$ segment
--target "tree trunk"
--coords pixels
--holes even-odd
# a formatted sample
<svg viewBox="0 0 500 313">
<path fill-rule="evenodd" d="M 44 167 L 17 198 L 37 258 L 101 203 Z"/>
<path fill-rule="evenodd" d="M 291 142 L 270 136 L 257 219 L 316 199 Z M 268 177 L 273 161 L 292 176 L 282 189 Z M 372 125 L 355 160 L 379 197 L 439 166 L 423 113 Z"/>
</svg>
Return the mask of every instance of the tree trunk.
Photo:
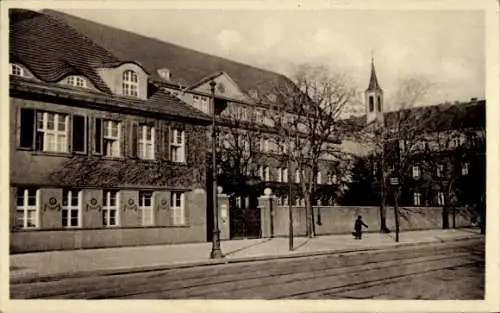
<svg viewBox="0 0 500 313">
<path fill-rule="evenodd" d="M 386 193 L 383 191 L 382 190 L 380 206 L 379 210 L 380 216 L 380 231 L 384 233 L 390 233 L 390 231 L 387 226 L 386 219 L 387 212 L 386 201 Z"/>
<path fill-rule="evenodd" d="M 447 203 L 445 203 L 442 210 L 442 225 L 443 229 L 448 229 L 449 227 L 449 207 Z"/>
<path fill-rule="evenodd" d="M 312 227 L 313 221 L 313 212 L 309 195 L 304 195 L 305 203 L 306 223 L 306 236 L 310 238 L 312 238 L 314 235 Z"/>
</svg>

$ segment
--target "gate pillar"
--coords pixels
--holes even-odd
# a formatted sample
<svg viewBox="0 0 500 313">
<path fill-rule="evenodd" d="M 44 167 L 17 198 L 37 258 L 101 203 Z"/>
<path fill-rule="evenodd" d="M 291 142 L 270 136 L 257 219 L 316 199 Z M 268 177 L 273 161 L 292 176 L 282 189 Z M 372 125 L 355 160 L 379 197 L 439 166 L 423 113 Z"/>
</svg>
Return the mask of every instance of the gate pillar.
<svg viewBox="0 0 500 313">
<path fill-rule="evenodd" d="M 274 229 L 274 225 L 275 223 L 274 218 L 274 214 L 276 203 L 274 196 L 270 195 L 262 196 L 258 199 L 260 211 L 261 221 L 261 238 L 271 238 L 275 236 Z"/>
<path fill-rule="evenodd" d="M 219 209 L 218 207 L 219 212 L 218 217 L 219 217 L 219 221 L 220 239 L 223 240 L 229 240 L 230 238 L 230 217 L 229 202 L 229 198 L 227 195 L 223 194 L 218 194 L 218 203 Z"/>
</svg>

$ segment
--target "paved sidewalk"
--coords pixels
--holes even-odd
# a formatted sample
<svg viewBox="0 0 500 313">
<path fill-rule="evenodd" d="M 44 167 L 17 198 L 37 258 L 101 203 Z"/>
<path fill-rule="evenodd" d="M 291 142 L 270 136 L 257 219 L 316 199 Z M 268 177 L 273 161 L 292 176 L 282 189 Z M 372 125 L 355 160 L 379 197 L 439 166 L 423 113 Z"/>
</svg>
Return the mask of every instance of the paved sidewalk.
<svg viewBox="0 0 500 313">
<path fill-rule="evenodd" d="M 404 245 L 435 243 L 476 238 L 483 238 L 478 229 L 452 229 L 450 230 L 433 230 L 404 232 L 400 234 L 400 243 L 395 243 L 394 234 L 365 233 L 362 240 L 354 240 L 351 235 L 342 235 L 320 236 L 314 238 L 294 237 L 294 251 L 288 251 L 288 238 L 258 239 L 222 241 L 221 248 L 226 257 L 221 260 L 210 260 L 211 243 L 200 243 L 96 249 L 59 251 L 19 254 L 10 255 L 11 283 L 24 282 L 45 279 L 55 279 L 63 277 L 98 275 L 109 273 L 133 272 L 176 267 L 186 267 L 207 264 L 215 264 L 300 256 L 365 250 L 388 249 Z"/>
</svg>

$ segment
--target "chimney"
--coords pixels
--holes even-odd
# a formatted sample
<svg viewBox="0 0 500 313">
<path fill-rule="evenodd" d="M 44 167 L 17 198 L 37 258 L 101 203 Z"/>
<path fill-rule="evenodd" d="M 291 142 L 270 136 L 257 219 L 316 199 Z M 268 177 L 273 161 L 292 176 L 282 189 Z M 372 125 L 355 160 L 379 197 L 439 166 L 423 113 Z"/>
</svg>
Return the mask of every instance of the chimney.
<svg viewBox="0 0 500 313">
<path fill-rule="evenodd" d="M 162 78 L 169 81 L 171 79 L 171 75 L 170 71 L 166 68 L 162 68 L 157 70 L 158 75 Z"/>
</svg>

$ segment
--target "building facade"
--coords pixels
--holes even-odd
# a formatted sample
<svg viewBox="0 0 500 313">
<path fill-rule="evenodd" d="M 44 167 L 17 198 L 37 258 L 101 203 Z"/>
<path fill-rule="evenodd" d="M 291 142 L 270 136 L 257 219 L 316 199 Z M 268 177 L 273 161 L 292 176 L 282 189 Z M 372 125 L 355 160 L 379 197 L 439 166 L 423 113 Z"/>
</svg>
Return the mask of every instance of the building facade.
<svg viewBox="0 0 500 313">
<path fill-rule="evenodd" d="M 145 69 L 135 61 L 118 59 L 74 34 L 69 27 L 42 14 L 13 9 L 10 13 L 11 20 L 10 55 L 10 117 L 11 251 L 14 252 L 204 241 L 206 234 L 206 200 L 205 183 L 206 133 L 210 118 L 152 84 Z M 43 27 L 52 31 L 44 37 L 37 31 Z M 84 58 L 77 53 L 82 50 L 86 52 Z M 64 33 L 64 41 L 56 37 Z M 66 40 L 73 43 L 68 47 Z"/>
</svg>

